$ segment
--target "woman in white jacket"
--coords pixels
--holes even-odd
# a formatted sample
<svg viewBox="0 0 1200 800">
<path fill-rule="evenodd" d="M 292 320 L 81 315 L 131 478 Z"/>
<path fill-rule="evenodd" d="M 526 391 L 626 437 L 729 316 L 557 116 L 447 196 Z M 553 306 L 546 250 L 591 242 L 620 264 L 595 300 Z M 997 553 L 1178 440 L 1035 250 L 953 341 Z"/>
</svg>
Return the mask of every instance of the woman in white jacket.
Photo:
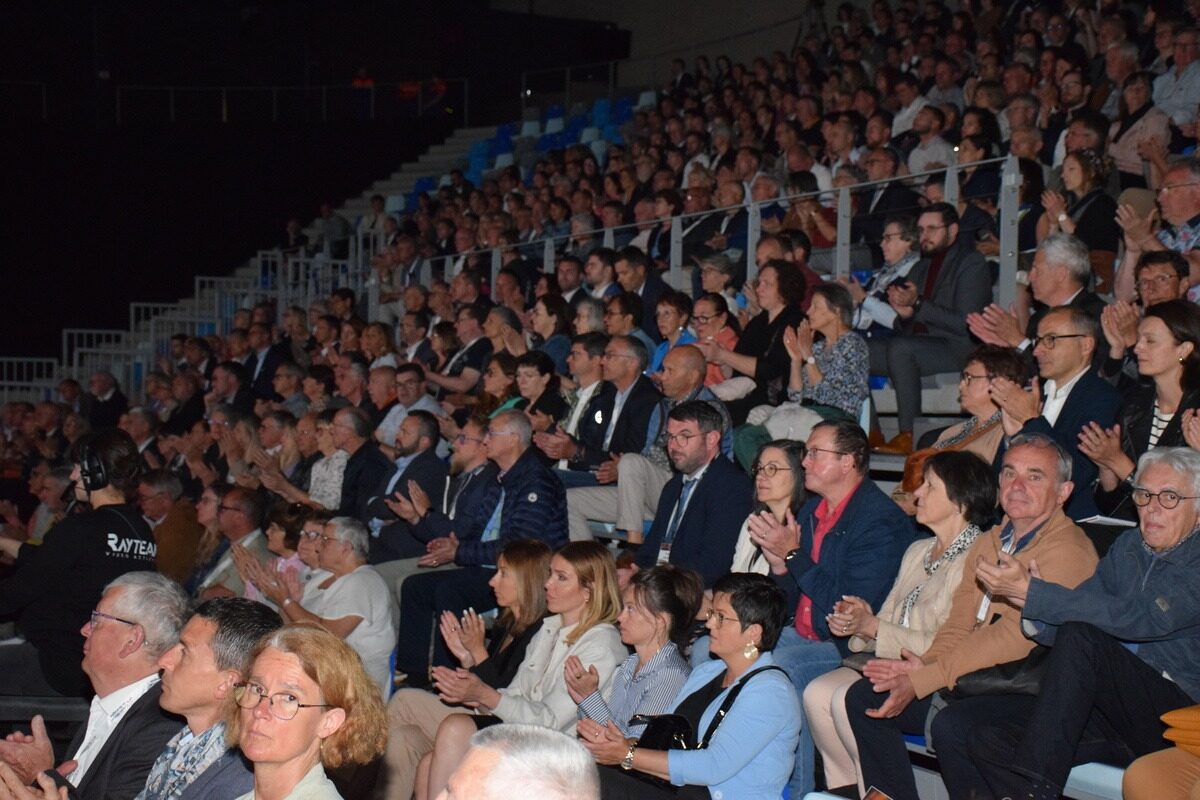
<svg viewBox="0 0 1200 800">
<path fill-rule="evenodd" d="M 603 686 L 628 653 L 614 624 L 621 607 L 614 561 L 607 548 L 594 542 L 571 542 L 554 555 L 546 588 L 546 607 L 551 614 L 534 637 L 511 685 L 496 691 L 467 670 L 433 669 L 434 685 L 444 703 L 460 703 L 475 712 L 449 715 L 439 726 L 432 753 L 424 759 L 418 773 L 416 798 L 420 800 L 437 797 L 468 749 L 470 737 L 481 728 L 500 722 L 535 724 L 571 733 L 577 720 L 577 705 L 570 695 L 564 677 L 564 665 L 569 657 L 576 657 L 585 668 L 593 665 Z"/>
</svg>

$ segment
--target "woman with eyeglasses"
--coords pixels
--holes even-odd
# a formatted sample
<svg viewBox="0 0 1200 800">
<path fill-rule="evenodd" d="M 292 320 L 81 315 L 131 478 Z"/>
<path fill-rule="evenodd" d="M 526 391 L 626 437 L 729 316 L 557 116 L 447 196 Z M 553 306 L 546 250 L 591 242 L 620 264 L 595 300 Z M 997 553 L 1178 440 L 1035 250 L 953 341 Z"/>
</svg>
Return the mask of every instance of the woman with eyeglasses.
<svg viewBox="0 0 1200 800">
<path fill-rule="evenodd" d="M 1102 514 L 1134 521 L 1136 510 L 1130 502 L 1131 480 L 1138 458 L 1157 447 L 1200 446 L 1200 428 L 1197 424 L 1196 409 L 1200 407 L 1200 308 L 1186 300 L 1171 300 L 1148 307 L 1138 327 L 1138 339 L 1134 349 L 1139 375 L 1151 381 L 1153 385 L 1135 388 L 1124 396 L 1116 425 L 1108 430 L 1091 422 L 1079 433 L 1079 450 L 1099 466 L 1099 478 L 1095 490 L 1096 504 Z M 1186 437 L 1185 424 L 1193 431 L 1192 439 Z"/>
<path fill-rule="evenodd" d="M 740 334 L 740 325 L 731 312 L 727 298 L 722 294 L 705 291 L 693 304 L 692 319 L 698 340 L 713 342 L 724 350 L 735 350 Z M 710 387 L 723 382 L 729 377 L 732 371 L 713 363 L 707 363 L 704 385 Z"/>
<path fill-rule="evenodd" d="M 320 567 L 330 573 L 298 601 L 294 599 L 287 580 L 272 575 L 260 565 L 251 569 L 257 580 L 258 588 L 278 609 L 286 622 L 311 622 L 319 625 L 342 639 L 358 653 L 368 674 L 385 697 L 391 691 L 392 675 L 389 659 L 396 642 L 396 631 L 392 617 L 390 591 L 378 573 L 366 564 L 369 538 L 366 526 L 352 517 L 334 517 L 324 527 L 317 550 Z"/>
<path fill-rule="evenodd" d="M 947 451 L 935 454 L 924 463 L 923 482 L 915 493 L 917 521 L 935 534 L 915 542 L 906 550 L 894 585 L 876 614 L 862 597 L 847 597 L 836 604 L 827 621 L 833 637 L 849 637 L 849 648 L 865 662 L 867 653 L 879 658 L 901 659 L 903 650 L 923 654 L 950 613 L 951 602 L 966 567 L 964 555 L 982 531 L 991 526 L 996 506 L 996 487 L 990 464 L 969 451 Z M 844 666 L 811 680 L 803 694 L 804 711 L 816 746 L 822 756 L 827 786 L 831 788 L 857 785 L 860 795 L 864 793 L 855 740 L 845 712 L 845 691 L 862 676 L 857 669 Z"/>
<path fill-rule="evenodd" d="M 267 636 L 256 646 L 247 681 L 235 685 L 233 693 L 236 703 L 227 722 L 228 739 L 237 743 L 245 757 L 254 764 L 254 789 L 237 800 L 287 799 L 300 800 L 340 800 L 341 796 L 324 769 L 369 763 L 383 752 L 386 739 L 385 715 L 378 691 L 366 674 L 357 655 L 337 637 L 317 625 L 292 623 Z"/>
<path fill-rule="evenodd" d="M 807 501 L 802 463 L 805 451 L 803 442 L 791 440 L 775 440 L 763 444 L 756 455 L 751 470 L 755 491 L 755 502 L 750 515 L 742 527 L 735 548 L 731 571 L 770 575 L 770 567 L 759 546 L 752 541 L 751 534 L 767 514 L 781 524 L 787 524 Z"/>
<path fill-rule="evenodd" d="M 511 684 L 531 639 L 540 628 L 546 613 L 545 584 L 550 571 L 551 550 L 541 541 L 522 539 L 508 543 L 499 554 L 496 573 L 489 581 L 501 612 L 486 644 L 483 620 L 470 608 L 460 617 L 446 611 L 440 621 L 440 632 L 449 649 L 463 667 L 489 687 L 499 689 Z M 404 688 L 396 692 L 387 706 L 389 730 L 382 787 L 386 798 L 411 798 L 416 784 L 418 766 L 422 758 L 433 749 L 439 726 L 450 715 L 463 712 L 463 707 L 444 703 L 434 692 L 413 688 Z"/>
<path fill-rule="evenodd" d="M 580 739 L 599 763 L 613 768 L 600 770 L 603 798 L 649 800 L 682 796 L 697 797 L 696 787 L 705 787 L 709 796 L 747 800 L 778 800 L 791 774 L 801 721 L 799 700 L 785 672 L 775 666 L 771 652 L 786 621 L 786 597 L 770 578 L 758 574 L 730 573 L 716 582 L 707 622 L 713 659 L 695 667 L 668 712 L 680 715 L 690 722 L 693 735 L 690 747 L 706 740 L 706 749 L 649 749 L 626 739 L 617 727 L 609 725 Z"/>
<path fill-rule="evenodd" d="M 308 571 L 298 552 L 304 525 L 310 509 L 302 504 L 283 505 L 278 503 L 268 516 L 266 529 L 267 549 L 275 557 L 267 564 L 261 564 L 246 551 L 234 550 L 234 561 L 245 586 L 244 597 L 254 600 L 262 596 L 256 584 L 259 574 L 256 567 L 274 575 L 281 582 L 300 582 L 301 575 Z"/>
</svg>

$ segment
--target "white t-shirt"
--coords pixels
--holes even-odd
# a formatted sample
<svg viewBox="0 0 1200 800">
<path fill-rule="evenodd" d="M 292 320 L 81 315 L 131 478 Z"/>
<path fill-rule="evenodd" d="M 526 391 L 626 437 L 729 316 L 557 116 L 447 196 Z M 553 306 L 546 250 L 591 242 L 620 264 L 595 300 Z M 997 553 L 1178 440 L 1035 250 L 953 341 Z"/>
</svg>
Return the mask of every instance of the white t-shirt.
<svg viewBox="0 0 1200 800">
<path fill-rule="evenodd" d="M 389 657 L 396 644 L 396 634 L 391 612 L 389 590 L 382 577 L 370 566 L 364 565 L 336 580 L 327 588 L 313 593 L 313 605 L 306 609 L 323 618 L 332 620 L 350 616 L 361 616 L 361 621 L 346 639 L 346 643 L 359 654 L 369 676 L 380 686 L 383 696 L 387 697 L 391 676 L 389 666 Z"/>
</svg>

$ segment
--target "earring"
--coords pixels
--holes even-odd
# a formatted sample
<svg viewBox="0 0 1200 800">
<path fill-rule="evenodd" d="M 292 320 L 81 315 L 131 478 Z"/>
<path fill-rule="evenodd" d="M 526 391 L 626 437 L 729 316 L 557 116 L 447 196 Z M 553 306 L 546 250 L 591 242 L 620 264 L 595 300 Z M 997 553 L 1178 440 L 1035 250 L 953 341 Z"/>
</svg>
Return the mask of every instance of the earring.
<svg viewBox="0 0 1200 800">
<path fill-rule="evenodd" d="M 744 647 L 742 652 L 744 657 L 748 660 L 756 660 L 759 654 L 759 647 L 753 642 L 747 642 Z"/>
</svg>

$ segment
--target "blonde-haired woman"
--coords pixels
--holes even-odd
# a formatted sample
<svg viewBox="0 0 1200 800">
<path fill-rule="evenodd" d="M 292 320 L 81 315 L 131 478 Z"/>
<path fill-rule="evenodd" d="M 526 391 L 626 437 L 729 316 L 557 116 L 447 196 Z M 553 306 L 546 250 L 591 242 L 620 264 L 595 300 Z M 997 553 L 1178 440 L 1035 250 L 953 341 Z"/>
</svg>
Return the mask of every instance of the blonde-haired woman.
<svg viewBox="0 0 1200 800">
<path fill-rule="evenodd" d="M 439 726 L 432 753 L 423 760 L 418 773 L 416 797 L 421 800 L 437 797 L 467 750 L 470 737 L 479 729 L 498 722 L 535 724 L 570 733 L 577 720 L 577 706 L 571 696 L 563 674 L 567 658 L 575 657 L 585 667 L 594 667 L 602 686 L 628 654 L 614 623 L 621 609 L 614 559 L 606 548 L 596 542 L 572 542 L 557 552 L 551 560 L 550 575 L 545 585 L 547 609 L 550 613 L 533 639 L 511 685 L 497 691 L 468 671 L 434 667 L 433 682 L 444 703 L 459 703 L 474 709 L 474 714 L 451 714 Z"/>
<path fill-rule="evenodd" d="M 238 800 L 290 798 L 309 800 L 340 800 L 340 796 L 324 769 L 371 762 L 383 751 L 386 735 L 385 717 L 378 690 L 366 673 L 358 656 L 340 639 L 319 626 L 301 623 L 284 627 L 264 638 L 255 648 L 247 681 L 235 685 L 236 706 L 228 719 L 227 737 L 254 765 L 254 789 Z"/>
</svg>

